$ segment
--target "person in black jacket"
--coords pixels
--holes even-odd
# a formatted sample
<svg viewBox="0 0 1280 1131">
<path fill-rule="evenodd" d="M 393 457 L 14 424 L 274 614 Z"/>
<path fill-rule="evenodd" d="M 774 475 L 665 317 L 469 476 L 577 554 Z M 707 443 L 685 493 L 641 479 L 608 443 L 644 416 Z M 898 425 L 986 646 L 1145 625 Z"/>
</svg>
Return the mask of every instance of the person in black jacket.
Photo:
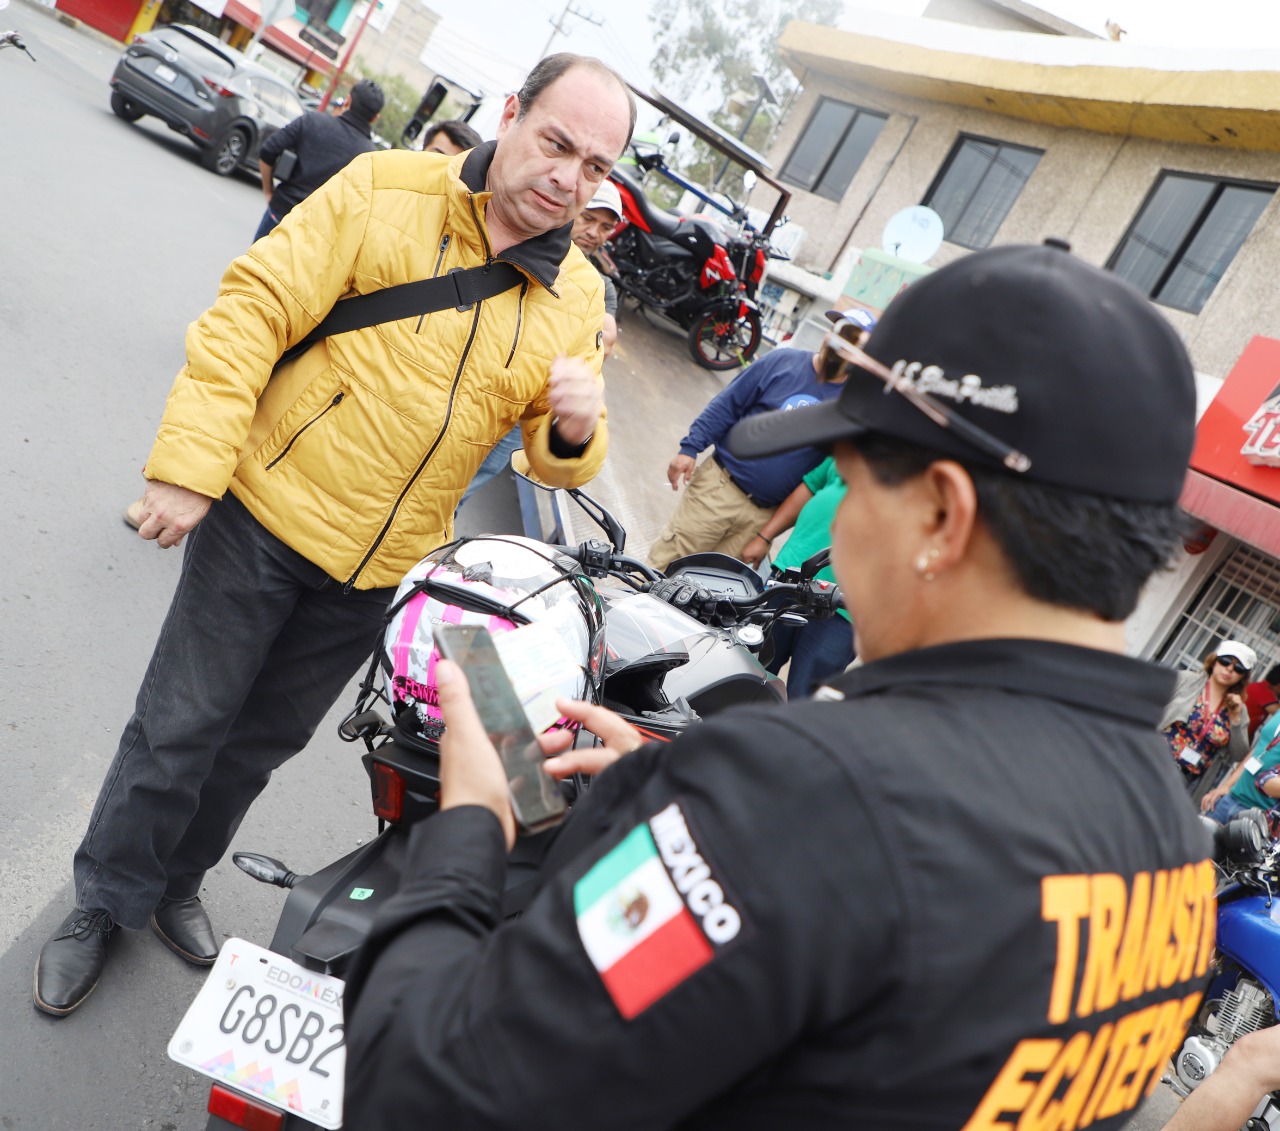
<svg viewBox="0 0 1280 1131">
<path fill-rule="evenodd" d="M 1156 1083 L 1201 1000 L 1214 943 L 1214 872 L 1208 842 L 1155 728 L 1174 682 L 1171 671 L 1124 656 L 1123 620 L 1181 539 L 1178 501 L 1195 431 L 1194 373 L 1177 333 L 1138 290 L 1053 243 L 974 252 L 915 282 L 890 304 L 863 351 L 830 337 L 849 369 L 838 401 L 744 419 L 727 443 L 748 459 L 806 445 L 832 449 L 848 489 L 832 524 L 833 566 L 858 630 L 863 666 L 836 677 L 804 703 L 733 711 L 696 726 L 667 747 L 649 743 L 604 707 L 559 703 L 607 745 L 566 752 L 564 739 L 543 739 L 551 771 L 599 773 L 553 841 L 540 890 L 518 920 L 502 921 L 503 880 L 515 831 L 503 772 L 455 665 L 437 667 L 443 717 L 441 812 L 412 829 L 401 889 L 383 908 L 346 981 L 346 1124 L 368 1131 L 405 1127 L 814 1128 L 1118 1128 Z"/>
<path fill-rule="evenodd" d="M 289 211 L 359 154 L 373 151 L 372 126 L 384 106 L 385 96 L 377 83 L 363 79 L 354 85 L 341 114 L 331 115 L 318 111 L 308 111 L 268 137 L 261 146 L 259 163 L 263 189 L 268 204 L 254 238 L 260 239 L 272 230 Z M 292 170 L 273 187 L 275 165 L 286 149 L 297 155 Z"/>
</svg>

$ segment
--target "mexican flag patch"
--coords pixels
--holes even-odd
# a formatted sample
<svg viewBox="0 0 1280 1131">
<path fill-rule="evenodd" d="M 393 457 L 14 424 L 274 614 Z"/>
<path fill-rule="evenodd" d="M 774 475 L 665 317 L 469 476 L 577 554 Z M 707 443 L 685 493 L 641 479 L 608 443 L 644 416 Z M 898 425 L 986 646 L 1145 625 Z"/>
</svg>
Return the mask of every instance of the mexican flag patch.
<svg viewBox="0 0 1280 1131">
<path fill-rule="evenodd" d="M 743 926 L 739 912 L 725 900 L 724 892 L 697 849 L 679 805 L 674 802 L 647 822 L 636 827 L 574 886 L 574 898 L 578 932 L 589 957 L 621 1015 L 629 1021 L 713 959 L 718 948 L 737 938 Z"/>
</svg>

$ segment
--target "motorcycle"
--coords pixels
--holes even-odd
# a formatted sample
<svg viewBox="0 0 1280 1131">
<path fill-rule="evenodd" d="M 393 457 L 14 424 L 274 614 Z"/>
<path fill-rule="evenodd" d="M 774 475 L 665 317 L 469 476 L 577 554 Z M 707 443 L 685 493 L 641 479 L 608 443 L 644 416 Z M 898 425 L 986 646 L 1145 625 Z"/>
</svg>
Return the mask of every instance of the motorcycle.
<svg viewBox="0 0 1280 1131">
<path fill-rule="evenodd" d="M 1218 1067 L 1231 1045 L 1246 1034 L 1276 1024 L 1280 987 L 1280 927 L 1273 904 L 1280 882 L 1280 844 L 1270 839 L 1265 817 L 1258 811 L 1250 811 L 1222 826 L 1214 824 L 1215 862 L 1219 873 L 1216 951 L 1210 968 L 1211 979 L 1199 1012 L 1163 1081 L 1184 1099 Z M 1262 1099 L 1244 1131 L 1280 1130 L 1280 1092 Z"/>
<path fill-rule="evenodd" d="M 725 370 L 745 365 L 760 347 L 762 318 L 755 297 L 769 258 L 789 258 L 772 247 L 769 237 L 748 223 L 743 205 L 724 208 L 669 169 L 661 152 L 635 151 L 636 166 L 645 172 L 655 170 L 725 212 L 728 223 L 703 213 L 680 217 L 662 210 L 648 200 L 639 181 L 619 166 L 609 173 L 620 193 L 624 214 L 607 247 L 614 269 L 612 276 L 619 291 L 636 299 L 642 306 L 660 312 L 688 331 L 688 345 L 693 361 L 707 369 Z"/>
<path fill-rule="evenodd" d="M 238 939 L 229 940 L 169 1044 L 169 1057 L 212 1078 L 207 1131 L 243 1128 L 271 1131 L 341 1127 L 343 1063 L 342 978 L 380 908 L 398 890 L 411 826 L 437 812 L 439 787 L 438 728 L 421 738 L 406 731 L 404 704 L 396 704 L 396 679 L 377 648 L 354 707 L 338 728 L 342 740 L 362 743 L 378 836 L 308 877 L 297 875 L 276 858 L 238 851 L 232 859 L 250 877 L 288 891 L 269 949 Z M 571 584 L 598 600 L 600 632 L 588 642 L 583 664 L 585 696 L 618 712 L 652 740 L 669 741 L 701 717 L 740 704 L 776 703 L 785 699 L 784 684 L 758 660 L 773 625 L 832 615 L 842 605 L 838 587 L 815 576 L 829 561 L 826 550 L 780 581 L 768 585 L 747 565 L 722 554 L 697 554 L 676 560 L 664 576 L 624 552 L 626 533 L 616 519 L 581 490 L 567 491 L 608 535 L 569 548 L 506 535 L 457 540 L 427 556 L 449 562 L 469 557 L 468 575 L 479 578 L 503 553 L 531 551 L 572 569 Z M 509 861 L 504 912 L 519 915 L 539 888 L 538 868 L 556 830 L 519 839 Z M 405 580 L 388 614 L 387 625 L 401 639 L 397 616 L 427 591 L 433 571 L 413 583 L 417 569 Z M 562 785 L 571 804 L 590 784 L 580 776 Z M 651 589 L 665 580 L 671 601 L 659 600 Z M 673 604 L 696 594 L 692 616 Z M 579 730 L 574 745 L 594 744 L 594 737 Z"/>
</svg>

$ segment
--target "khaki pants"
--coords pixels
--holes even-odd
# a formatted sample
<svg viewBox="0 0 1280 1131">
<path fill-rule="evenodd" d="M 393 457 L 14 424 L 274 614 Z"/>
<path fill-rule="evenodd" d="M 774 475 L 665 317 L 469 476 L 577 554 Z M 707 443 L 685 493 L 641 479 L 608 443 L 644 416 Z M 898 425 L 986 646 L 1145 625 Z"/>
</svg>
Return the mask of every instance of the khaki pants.
<svg viewBox="0 0 1280 1131">
<path fill-rule="evenodd" d="M 776 508 L 756 506 L 729 478 L 726 472 L 710 457 L 699 465 L 685 489 L 674 513 L 649 550 L 648 563 L 655 568 L 663 571 L 675 559 L 693 553 L 714 551 L 738 557 Z"/>
</svg>

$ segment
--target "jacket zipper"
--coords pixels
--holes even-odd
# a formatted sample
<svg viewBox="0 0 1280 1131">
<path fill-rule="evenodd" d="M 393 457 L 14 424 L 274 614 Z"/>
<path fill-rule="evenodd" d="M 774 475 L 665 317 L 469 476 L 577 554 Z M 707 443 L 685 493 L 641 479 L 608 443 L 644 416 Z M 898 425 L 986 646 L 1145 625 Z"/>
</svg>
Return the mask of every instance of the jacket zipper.
<svg viewBox="0 0 1280 1131">
<path fill-rule="evenodd" d="M 282 450 L 264 466 L 264 470 L 270 470 L 284 458 L 306 430 L 320 421 L 323 417 L 343 400 L 345 396 L 345 392 L 338 392 L 327 406 L 313 417 L 302 425 L 293 435 Z"/>
<path fill-rule="evenodd" d="M 437 259 L 434 266 L 432 277 L 438 277 L 443 258 L 451 239 L 450 235 L 447 234 L 443 236 L 439 249 Z M 415 333 L 420 333 L 425 319 L 425 314 L 420 315 L 418 324 L 415 329 Z"/>
<path fill-rule="evenodd" d="M 505 364 L 504 368 L 510 368 L 517 349 L 521 329 L 523 304 L 530 283 L 526 279 L 522 282 L 518 301 L 516 326 L 510 352 Z"/>
<path fill-rule="evenodd" d="M 398 496 L 383 526 L 369 549 L 344 586 L 344 593 L 350 592 L 360 574 L 376 552 L 392 526 L 401 504 L 429 462 L 442 441 L 449 425 L 456 392 L 471 349 L 477 334 L 482 303 L 477 302 L 475 306 L 472 326 L 450 388 L 444 419 L 437 435 L 426 453 Z"/>
<path fill-rule="evenodd" d="M 443 423 L 429 449 L 399 494 L 384 524 L 368 550 L 344 585 L 343 592 L 348 593 L 353 589 L 360 574 L 375 554 L 391 528 L 400 506 L 440 445 L 449 425 L 456 392 L 471 349 L 477 334 L 483 301 L 475 303 L 472 326 L 452 382 Z M 484 266 L 489 267 L 495 261 L 487 235 L 476 212 L 473 193 L 468 199 L 474 222 L 483 242 L 486 258 Z M 445 248 L 442 242 L 441 254 Z"/>
</svg>

